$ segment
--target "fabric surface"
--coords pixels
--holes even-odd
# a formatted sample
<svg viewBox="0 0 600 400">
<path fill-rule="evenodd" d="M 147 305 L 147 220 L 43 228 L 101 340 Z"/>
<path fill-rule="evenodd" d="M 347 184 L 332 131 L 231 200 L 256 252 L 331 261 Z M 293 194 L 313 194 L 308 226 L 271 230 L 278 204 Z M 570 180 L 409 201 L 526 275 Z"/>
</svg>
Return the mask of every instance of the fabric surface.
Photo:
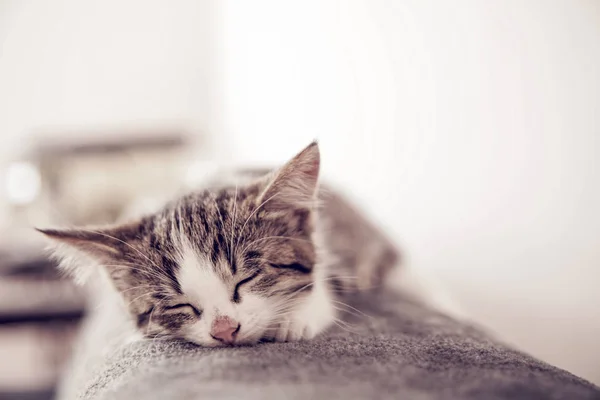
<svg viewBox="0 0 600 400">
<path fill-rule="evenodd" d="M 73 367 L 78 370 L 65 382 L 78 388 L 72 392 L 75 398 L 100 400 L 139 399 L 407 399 L 415 400 L 446 399 L 600 399 L 599 388 L 569 373 L 502 345 L 477 328 L 453 320 L 411 301 L 388 293 L 356 296 L 346 308 L 344 322 L 312 341 L 295 343 L 266 343 L 251 347 L 205 349 L 184 343 L 163 341 L 130 342 L 94 362 L 81 362 Z M 101 347 L 102 343 L 88 341 L 79 352 L 84 353 Z"/>
</svg>

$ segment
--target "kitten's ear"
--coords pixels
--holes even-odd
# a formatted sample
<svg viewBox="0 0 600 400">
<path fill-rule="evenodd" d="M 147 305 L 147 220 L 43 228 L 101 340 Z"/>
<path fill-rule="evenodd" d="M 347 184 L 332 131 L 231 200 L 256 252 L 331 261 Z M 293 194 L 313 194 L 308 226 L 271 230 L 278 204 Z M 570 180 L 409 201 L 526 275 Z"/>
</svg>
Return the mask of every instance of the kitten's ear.
<svg viewBox="0 0 600 400">
<path fill-rule="evenodd" d="M 51 246 L 55 256 L 60 263 L 60 268 L 74 277 L 79 283 L 83 283 L 92 271 L 90 264 L 110 263 L 123 256 L 126 240 L 130 237 L 132 226 L 121 226 L 93 229 L 76 228 L 70 229 L 35 229 L 51 240 Z"/>
<path fill-rule="evenodd" d="M 265 208 L 279 208 L 287 206 L 302 208 L 313 208 L 316 197 L 320 165 L 320 153 L 318 143 L 314 141 L 277 171 L 269 178 L 267 185 L 260 197 L 260 201 L 265 203 Z"/>
</svg>

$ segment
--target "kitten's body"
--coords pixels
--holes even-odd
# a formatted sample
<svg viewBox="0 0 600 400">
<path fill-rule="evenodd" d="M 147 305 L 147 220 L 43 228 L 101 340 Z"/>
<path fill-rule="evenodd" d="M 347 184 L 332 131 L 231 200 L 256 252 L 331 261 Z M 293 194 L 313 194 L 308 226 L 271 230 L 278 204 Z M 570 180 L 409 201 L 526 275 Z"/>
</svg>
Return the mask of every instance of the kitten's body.
<svg viewBox="0 0 600 400">
<path fill-rule="evenodd" d="M 398 255 L 392 244 L 339 196 L 325 187 L 318 190 L 319 152 L 316 144 L 312 144 L 283 167 L 269 174 L 256 171 L 236 174 L 228 179 L 222 178 L 204 188 L 176 199 L 156 212 L 127 224 L 100 229 L 50 230 L 43 231 L 69 249 L 62 254 L 74 259 L 74 270 L 90 267 L 109 276 L 111 283 L 121 295 L 126 309 L 138 330 L 147 337 L 169 337 L 180 338 L 205 346 L 255 343 L 263 338 L 284 341 L 308 339 L 325 330 L 335 319 L 335 295 L 379 286 L 384 275 L 397 263 Z"/>
</svg>

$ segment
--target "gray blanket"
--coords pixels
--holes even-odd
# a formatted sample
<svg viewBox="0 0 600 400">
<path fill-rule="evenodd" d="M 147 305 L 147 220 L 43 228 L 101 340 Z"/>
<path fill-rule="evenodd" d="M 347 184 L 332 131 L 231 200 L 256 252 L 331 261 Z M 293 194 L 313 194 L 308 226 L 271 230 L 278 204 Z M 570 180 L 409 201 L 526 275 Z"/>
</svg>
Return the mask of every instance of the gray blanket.
<svg viewBox="0 0 600 400">
<path fill-rule="evenodd" d="M 348 311 L 340 325 L 312 341 L 296 343 L 266 343 L 251 347 L 205 349 L 184 343 L 161 341 L 131 343 L 105 357 L 98 363 L 84 363 L 77 366 L 78 372 L 69 378 L 78 381 L 77 397 L 84 399 L 161 399 L 409 399 L 413 400 L 428 399 L 600 399 L 599 388 L 573 375 L 499 343 L 480 329 L 453 320 L 413 302 L 388 293 L 356 296 L 350 304 L 361 312 L 345 306 Z"/>
</svg>

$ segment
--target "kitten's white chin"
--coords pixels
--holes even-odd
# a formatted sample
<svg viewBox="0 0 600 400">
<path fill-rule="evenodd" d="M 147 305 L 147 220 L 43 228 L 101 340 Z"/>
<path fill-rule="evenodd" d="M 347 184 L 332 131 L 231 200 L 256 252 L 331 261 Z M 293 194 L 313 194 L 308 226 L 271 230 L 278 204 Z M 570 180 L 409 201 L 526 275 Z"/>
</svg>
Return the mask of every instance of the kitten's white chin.
<svg viewBox="0 0 600 400">
<path fill-rule="evenodd" d="M 335 316 L 335 308 L 333 304 L 332 296 L 325 282 L 321 279 L 317 278 L 311 292 L 296 310 L 278 324 L 272 339 L 282 342 L 287 341 L 294 341 L 311 339 L 325 330 L 334 322 Z"/>
</svg>

